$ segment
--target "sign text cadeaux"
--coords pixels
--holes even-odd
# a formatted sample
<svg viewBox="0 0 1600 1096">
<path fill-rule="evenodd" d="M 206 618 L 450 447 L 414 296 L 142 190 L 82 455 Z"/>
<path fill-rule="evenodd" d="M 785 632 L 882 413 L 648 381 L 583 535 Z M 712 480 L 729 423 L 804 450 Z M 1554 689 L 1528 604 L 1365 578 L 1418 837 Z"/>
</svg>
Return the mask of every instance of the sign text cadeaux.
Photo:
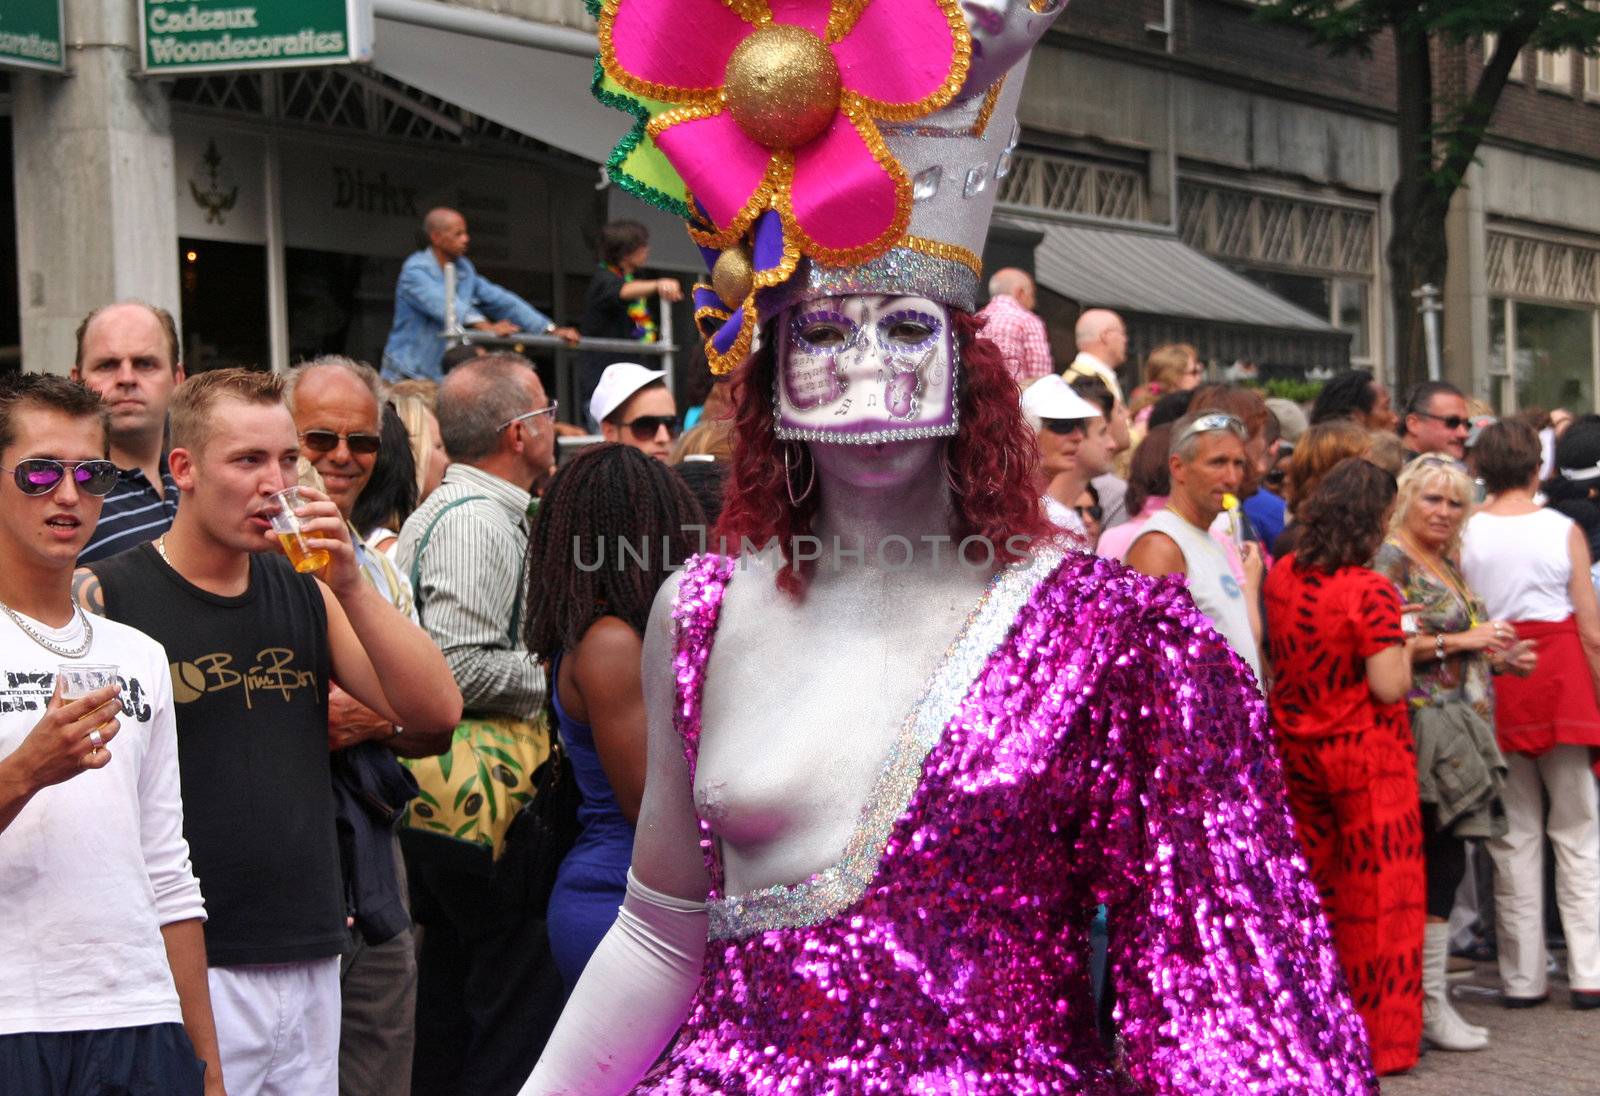
<svg viewBox="0 0 1600 1096">
<path fill-rule="evenodd" d="M 65 71 L 65 51 L 63 47 L 62 0 L 5 0 L 0 5 L 0 67 L 17 67 L 60 72 Z"/>
<path fill-rule="evenodd" d="M 371 59 L 372 27 L 371 0 L 258 0 L 254 4 L 230 0 L 141 0 L 141 37 L 145 72 L 156 73 L 303 66 Z"/>
</svg>

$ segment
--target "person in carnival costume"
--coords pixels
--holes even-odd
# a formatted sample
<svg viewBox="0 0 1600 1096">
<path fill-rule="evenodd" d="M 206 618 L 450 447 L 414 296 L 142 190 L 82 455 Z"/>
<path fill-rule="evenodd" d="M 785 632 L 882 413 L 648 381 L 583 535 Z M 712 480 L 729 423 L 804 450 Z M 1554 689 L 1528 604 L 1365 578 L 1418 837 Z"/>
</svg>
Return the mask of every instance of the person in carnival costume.
<svg viewBox="0 0 1600 1096">
<path fill-rule="evenodd" d="M 649 766 L 625 902 L 577 986 L 523 1095 L 615 1093 L 1376 1093 L 1365 1040 L 1296 842 L 1260 696 L 1249 674 L 1173 580 L 1154 581 L 1051 541 L 1031 485 L 1033 448 L 1003 362 L 974 319 L 982 245 L 998 182 L 1010 170 L 1026 53 L 1059 12 L 1001 0 L 968 20 L 954 0 L 604 0 L 597 91 L 639 120 L 608 165 L 621 186 L 687 216 L 713 271 L 694 296 L 713 371 L 735 373 L 735 456 L 720 527 L 725 553 L 698 555 L 660 591 L 643 644 Z M 1116 994 L 1114 1054 L 1096 1031 L 1088 933 L 1098 903 L 1110 906 L 1109 978 Z"/>
</svg>

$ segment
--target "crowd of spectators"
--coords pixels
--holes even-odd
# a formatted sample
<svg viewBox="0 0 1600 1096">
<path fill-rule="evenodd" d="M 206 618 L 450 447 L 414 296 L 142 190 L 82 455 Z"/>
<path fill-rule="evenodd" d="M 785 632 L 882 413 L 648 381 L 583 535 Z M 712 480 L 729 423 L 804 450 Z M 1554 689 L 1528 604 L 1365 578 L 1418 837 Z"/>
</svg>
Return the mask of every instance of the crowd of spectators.
<svg viewBox="0 0 1600 1096">
<path fill-rule="evenodd" d="M 1022 405 L 1037 421 L 1045 509 L 1062 533 L 1153 577 L 1180 575 L 1197 605 L 1254 673 L 1269 703 L 1290 802 L 1380 1074 L 1410 1069 L 1423 1045 L 1464 1052 L 1489 1047 L 1491 1031 L 1467 1022 L 1450 1002 L 1448 968 L 1462 956 L 1497 959 L 1506 1008 L 1531 1008 L 1548 1000 L 1548 948 L 1565 947 L 1567 984 L 1574 1009 L 1600 1008 L 1600 829 L 1591 748 L 1600 745 L 1600 613 L 1595 592 L 1600 576 L 1600 417 L 1530 412 L 1499 420 L 1447 382 L 1423 382 L 1398 405 L 1368 371 L 1350 370 L 1329 380 L 1309 406 L 1264 398 L 1250 387 L 1206 382 L 1193 347 L 1172 344 L 1151 352 L 1131 394 L 1134 448 L 1124 455 L 1127 509 L 1109 521 L 1090 497 L 1064 510 L 1100 466 L 1075 464 L 1092 447 L 1086 417 L 1039 415 L 1052 374 L 1023 388 Z M 1097 343 L 1064 374 L 1083 377 L 1117 354 L 1121 325 L 1086 313 Z"/>
<path fill-rule="evenodd" d="M 27 805 L 45 788 L 105 768 L 112 738 L 139 729 L 133 778 L 103 785 L 111 810 L 141 817 L 145 840 L 109 845 L 117 873 L 147 874 L 157 893 L 113 903 L 129 956 L 110 1033 L 85 1033 L 81 976 L 1 924 L 0 953 L 31 956 L 34 988 L 0 992 L 0 1030 L 69 1036 L 38 1050 L 46 1064 L 88 1054 L 143 1054 L 166 1091 L 372 1096 L 516 1093 L 623 898 L 646 767 L 640 646 L 653 597 L 716 522 L 732 448 L 730 385 L 716 382 L 685 416 L 663 370 L 614 359 L 588 371 L 583 411 L 598 436 L 557 464 L 556 405 L 526 358 L 499 351 L 396 367 L 418 344 L 391 347 L 386 372 L 344 357 L 315 358 L 280 377 L 231 369 L 186 377 L 173 318 L 158 307 L 120 301 L 84 318 L 71 381 L 22 376 L 0 392 L 4 472 L 0 565 L 29 583 L 4 589 L 22 638 L 4 648 L 20 667 L 76 642 L 120 666 L 120 687 L 52 700 L 46 674 L 7 700 L 8 718 L 32 720 L 16 752 L 0 758 L 0 878 L 29 893 L 5 841 L 57 826 L 63 853 L 28 870 L 73 880 L 74 821 Z M 1284 786 L 1379 1073 L 1409 1069 L 1423 1043 L 1458 1052 L 1486 1048 L 1493 1035 L 1454 1010 L 1446 974 L 1453 951 L 1496 957 L 1507 1008 L 1535 1007 L 1548 998 L 1546 903 L 1554 896 L 1573 1007 L 1600 1008 L 1600 816 L 1590 750 L 1600 746 L 1600 416 L 1524 415 L 1496 421 L 1446 382 L 1423 383 L 1400 404 L 1366 371 L 1335 376 L 1308 407 L 1208 378 L 1194 346 L 1164 345 L 1130 369 L 1123 319 L 1102 309 L 1079 317 L 1073 363 L 1051 363 L 1026 273 L 997 273 L 986 318 L 1007 359 L 1039 451 L 1033 484 L 1057 536 L 1155 579 L 1181 583 L 1261 688 L 1279 746 Z M 610 232 L 592 306 L 616 338 L 644 298 L 682 293 L 671 279 L 638 280 L 649 239 L 627 224 Z M 298 486 L 305 543 L 327 555 L 317 584 L 272 550 L 279 491 Z M 50 552 L 6 532 L 31 505 L 53 531 Z M 464 226 L 440 217 L 431 247 L 462 265 Z M 568 844 L 535 805 L 572 801 Z M 439 254 L 419 253 L 414 278 L 431 286 Z M 87 740 L 93 750 L 69 772 L 59 754 Z M 0 1076 L 23 1068 L 0 1039 Z M 127 624 L 161 641 L 166 667 Z"/>
</svg>

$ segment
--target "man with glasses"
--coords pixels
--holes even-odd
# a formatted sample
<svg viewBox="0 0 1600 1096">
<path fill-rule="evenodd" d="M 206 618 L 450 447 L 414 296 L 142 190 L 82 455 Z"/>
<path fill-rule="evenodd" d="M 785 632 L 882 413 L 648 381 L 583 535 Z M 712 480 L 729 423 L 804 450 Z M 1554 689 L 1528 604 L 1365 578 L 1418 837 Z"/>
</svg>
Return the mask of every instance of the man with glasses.
<svg viewBox="0 0 1600 1096">
<path fill-rule="evenodd" d="M 168 405 L 177 386 L 185 380 L 175 320 L 167 310 L 134 300 L 105 305 L 86 316 L 77 329 L 77 353 L 70 377 L 99 395 L 110 413 L 110 457 L 118 469 L 116 485 L 102 505 L 99 520 L 81 554 L 80 563 L 89 563 L 154 539 L 170 528 L 180 497 L 167 465 L 165 439 Z"/>
<path fill-rule="evenodd" d="M 554 407 L 527 359 L 499 352 L 464 363 L 449 374 L 439 389 L 436 414 L 450 465 L 440 485 L 407 520 L 398 539 L 397 564 L 411 577 L 422 625 L 445 654 L 470 717 L 534 719 L 546 703 L 545 671 L 527 650 L 519 622 L 526 619 L 524 569 L 533 499 L 529 489 L 554 461 Z M 549 1004 L 551 964 L 542 919 L 528 917 L 479 866 L 480 846 L 405 834 L 414 917 L 421 926 L 413 1094 L 497 1092 L 495 1078 L 528 1075 L 538 1051 L 529 1034 Z"/>
<path fill-rule="evenodd" d="M 97 395 L 61 377 L 27 375 L 0 379 L 0 657 L 6 671 L 0 690 L 0 971 L 0 1092 L 60 1096 L 81 1092 L 157 1091 L 180 1096 L 221 1093 L 223 1079 L 207 985 L 202 900 L 184 837 L 172 688 L 161 646 L 128 626 L 88 618 L 72 604 L 71 585 L 74 563 L 96 524 L 104 497 L 119 482 L 108 452 L 106 413 Z M 111 665 L 117 681 L 68 701 L 59 683 L 62 669 L 88 664 Z"/>
<path fill-rule="evenodd" d="M 340 1096 L 392 1096 L 409 1088 L 413 1052 L 416 993 L 415 945 L 405 898 L 406 885 L 396 834 L 363 807 L 371 788 L 410 789 L 395 755 L 427 756 L 448 750 L 453 728 L 413 728 L 408 734 L 334 684 L 329 689 L 328 735 L 339 806 L 342 865 L 354 923 L 341 965 Z M 328 495 L 347 524 L 357 562 L 372 587 L 403 615 L 415 620 L 409 586 L 386 556 L 365 544 L 350 515 L 380 461 L 383 386 L 375 369 L 346 357 L 328 355 L 304 363 L 287 376 L 286 399 L 299 437 L 301 458 L 316 470 Z M 383 803 L 397 813 L 404 805 L 398 794 Z"/>
<path fill-rule="evenodd" d="M 1245 574 L 1243 589 L 1234 576 L 1226 553 L 1207 532 L 1223 511 L 1225 497 L 1239 492 L 1245 477 L 1247 428 L 1239 419 L 1225 413 L 1211 412 L 1187 415 L 1174 425 L 1169 460 L 1171 491 L 1167 505 L 1148 520 L 1125 558 L 1129 567 L 1154 578 L 1172 574 L 1182 575 L 1197 606 L 1212 622 L 1219 633 L 1260 678 L 1260 593 L 1264 561 L 1258 545 L 1252 541 L 1240 542 Z"/>
<path fill-rule="evenodd" d="M 1405 404 L 1406 410 L 1401 426 L 1401 438 L 1408 460 L 1425 453 L 1440 453 L 1460 461 L 1465 459 L 1467 441 L 1472 425 L 1464 395 L 1457 387 L 1445 381 L 1428 381 L 1415 386 Z"/>
<path fill-rule="evenodd" d="M 673 396 L 664 383 L 665 373 L 633 363 L 613 363 L 604 371 L 590 401 L 589 413 L 605 441 L 624 444 L 662 461 L 667 460 L 680 427 Z"/>
</svg>

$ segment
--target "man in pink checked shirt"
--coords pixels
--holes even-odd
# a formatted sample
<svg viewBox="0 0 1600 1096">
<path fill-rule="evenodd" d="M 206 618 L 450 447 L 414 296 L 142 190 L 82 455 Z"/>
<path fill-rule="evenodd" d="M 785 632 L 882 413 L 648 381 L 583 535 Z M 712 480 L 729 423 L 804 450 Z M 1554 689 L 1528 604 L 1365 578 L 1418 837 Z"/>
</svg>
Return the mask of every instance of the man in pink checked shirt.
<svg viewBox="0 0 1600 1096">
<path fill-rule="evenodd" d="M 1000 351 L 1013 378 L 1020 386 L 1054 371 L 1045 322 L 1031 310 L 1036 306 L 1036 288 L 1033 278 L 1024 270 L 1004 267 L 990 278 L 988 286 L 991 300 L 976 314 L 985 321 L 982 332 Z"/>
</svg>

